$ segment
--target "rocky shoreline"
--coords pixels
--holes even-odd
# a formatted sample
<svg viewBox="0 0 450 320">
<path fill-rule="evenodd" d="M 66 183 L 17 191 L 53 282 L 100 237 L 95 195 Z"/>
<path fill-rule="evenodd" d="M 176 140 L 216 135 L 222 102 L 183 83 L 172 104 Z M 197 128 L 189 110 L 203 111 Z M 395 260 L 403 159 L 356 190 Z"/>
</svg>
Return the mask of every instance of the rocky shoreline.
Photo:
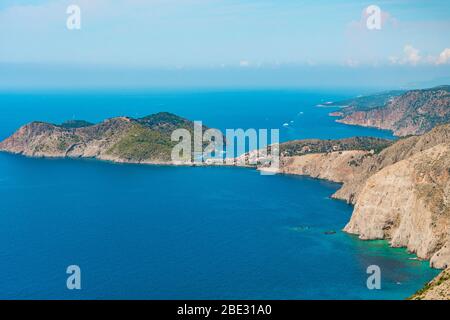
<svg viewBox="0 0 450 320">
<path fill-rule="evenodd" d="M 342 187 L 332 196 L 354 205 L 354 212 L 344 231 L 358 235 L 361 240 L 388 239 L 392 247 L 406 247 L 409 252 L 414 253 L 421 259 L 430 260 L 430 265 L 435 268 L 444 269 L 450 267 L 450 125 L 441 125 L 420 136 L 414 136 L 393 142 L 372 138 L 355 138 L 336 140 L 299 140 L 280 144 L 280 167 L 278 173 L 304 175 L 341 183 Z M 187 128 L 191 124 L 187 120 L 164 113 L 147 117 L 145 121 L 123 118 L 109 119 L 97 125 L 64 128 L 54 125 L 36 122 L 24 126 L 0 144 L 0 151 L 14 153 L 32 157 L 89 158 L 120 163 L 159 165 L 194 165 L 190 163 L 172 163 L 167 152 L 171 149 L 170 140 L 165 134 L 181 123 Z M 234 164 L 206 163 L 202 165 L 218 165 L 252 167 L 262 170 L 268 170 L 266 159 L 260 159 L 254 151 L 237 158 Z M 439 288 L 450 280 L 441 278 Z M 249 159 L 257 160 L 255 165 L 247 163 Z"/>
<path fill-rule="evenodd" d="M 330 113 L 330 116 L 339 117 L 336 121 L 344 124 L 375 128 L 392 131 L 397 136 L 402 137 L 410 135 L 418 135 L 423 134 L 432 129 L 433 127 L 450 122 L 450 86 L 441 86 L 432 88 L 417 90 L 412 90 L 404 92 L 391 92 L 353 99 L 336 103 L 332 105 L 347 105 L 338 111 Z"/>
</svg>

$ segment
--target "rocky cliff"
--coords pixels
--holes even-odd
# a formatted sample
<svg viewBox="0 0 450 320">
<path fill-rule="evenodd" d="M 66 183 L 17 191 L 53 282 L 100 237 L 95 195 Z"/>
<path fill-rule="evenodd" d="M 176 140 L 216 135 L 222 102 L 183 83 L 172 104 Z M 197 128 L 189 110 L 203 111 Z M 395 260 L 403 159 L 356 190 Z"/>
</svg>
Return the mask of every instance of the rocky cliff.
<svg viewBox="0 0 450 320">
<path fill-rule="evenodd" d="M 344 231 L 358 235 L 362 239 L 388 239 L 393 247 L 405 247 L 411 252 L 416 253 L 420 258 L 430 259 L 432 267 L 443 268 L 450 266 L 450 152 L 450 125 L 442 125 L 423 135 L 401 139 L 378 153 L 365 150 L 348 150 L 290 156 L 283 156 L 280 161 L 282 173 L 306 175 L 342 183 L 343 187 L 332 196 L 356 205 L 352 217 Z"/>
<path fill-rule="evenodd" d="M 435 146 L 384 168 L 369 177 L 363 185 L 355 202 L 355 208 L 351 219 L 344 230 L 350 233 L 358 234 L 361 239 L 389 239 L 392 246 L 397 247 L 406 247 L 411 252 L 416 253 L 418 257 L 425 259 L 431 259 L 431 266 L 439 268 L 450 266 L 450 256 L 445 246 L 449 244 L 450 212 L 450 143 Z"/>
<path fill-rule="evenodd" d="M 388 239 L 392 247 L 404 247 L 422 259 L 429 259 L 431 267 L 440 268 L 450 268 L 450 125 L 442 125 L 421 136 L 417 136 L 401 139 L 377 153 L 366 149 L 333 151 L 328 152 L 294 155 L 284 154 L 280 161 L 280 173 L 298 174 L 335 181 L 344 184 L 332 197 L 344 200 L 355 205 L 351 219 L 344 229 L 346 232 L 358 235 L 360 239 Z M 449 269 L 425 287 L 414 299 L 450 299 L 450 273 Z"/>
<path fill-rule="evenodd" d="M 413 90 L 405 92 L 399 95 L 399 92 L 389 95 L 383 95 L 381 100 L 380 95 L 369 96 L 342 102 L 349 104 L 338 112 L 331 113 L 331 115 L 341 117 L 337 121 L 346 124 L 380 128 L 393 131 L 396 136 L 402 136 L 422 134 L 430 130 L 437 125 L 450 122 L 450 86 L 442 86 L 434 88 L 421 90 Z"/>
<path fill-rule="evenodd" d="M 106 120 L 98 124 L 93 124 L 83 121 L 71 121 L 58 125 L 41 122 L 33 122 L 23 126 L 10 137 L 0 143 L 0 150 L 35 157 L 69 157 L 76 158 L 80 157 L 93 158 L 118 162 L 141 163 L 159 163 L 163 164 L 171 162 L 171 152 L 176 142 L 171 142 L 171 132 L 176 129 L 185 129 L 192 133 L 194 127 L 191 121 L 169 113 L 161 112 L 147 117 L 136 119 L 125 117 L 119 117 Z"/>
<path fill-rule="evenodd" d="M 440 274 L 423 288 L 411 297 L 408 299 L 413 300 L 450 300 L 450 267 Z"/>
<path fill-rule="evenodd" d="M 332 196 L 355 205 L 351 219 L 343 230 L 358 235 L 362 239 L 388 239 L 393 247 L 405 247 L 422 259 L 429 259 L 432 267 L 447 269 L 450 265 L 450 124 L 439 126 L 422 135 L 399 139 L 395 142 L 373 138 L 353 138 L 337 140 L 301 140 L 280 144 L 280 173 L 306 175 L 342 183 L 342 187 Z M 147 163 L 170 163 L 170 152 L 174 144 L 170 139 L 170 133 L 177 128 L 193 129 L 192 122 L 168 113 L 161 113 L 144 118 L 136 119 L 122 117 L 110 119 L 98 124 L 77 121 L 58 125 L 36 122 L 23 126 L 13 135 L 0 143 L 0 150 L 31 156 L 62 157 L 89 157 L 120 162 Z M 440 294 L 448 291 L 449 278 L 444 276 L 437 280 Z M 237 165 L 246 165 L 249 159 L 257 157 L 257 153 L 251 152 L 238 158 Z M 263 171 L 267 163 L 264 159 L 257 159 L 257 167 Z M 431 297 L 434 293 L 430 293 L 423 298 Z"/>
</svg>

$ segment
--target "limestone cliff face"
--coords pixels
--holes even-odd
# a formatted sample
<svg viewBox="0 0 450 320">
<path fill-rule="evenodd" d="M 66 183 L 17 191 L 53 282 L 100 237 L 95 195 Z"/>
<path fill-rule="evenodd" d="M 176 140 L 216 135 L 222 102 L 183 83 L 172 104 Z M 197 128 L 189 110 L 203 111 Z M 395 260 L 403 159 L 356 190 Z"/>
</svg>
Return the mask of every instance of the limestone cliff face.
<svg viewBox="0 0 450 320">
<path fill-rule="evenodd" d="M 358 103 L 357 99 L 351 103 L 355 104 L 342 109 L 341 111 L 329 115 L 342 117 L 336 121 L 343 123 L 391 130 L 398 136 L 416 135 L 425 133 L 437 125 L 450 122 L 450 86 L 442 86 L 434 88 L 421 90 L 412 90 L 398 96 L 393 97 L 384 104 L 376 106 L 370 105 L 371 97 L 364 97 L 359 99 L 366 99 L 365 103 Z M 377 99 L 377 95 L 375 95 L 373 99 Z"/>
<path fill-rule="evenodd" d="M 280 173 L 306 175 L 342 183 L 342 187 L 332 196 L 355 205 L 353 214 L 344 231 L 358 235 L 362 239 L 388 239 L 392 246 L 406 248 L 421 258 L 430 260 L 431 267 L 448 268 L 450 264 L 450 124 L 439 126 L 422 135 L 401 139 L 394 143 L 374 138 L 356 138 L 337 140 L 308 140 L 294 141 L 280 145 Z M 191 122 L 174 115 L 162 113 L 140 119 L 113 118 L 96 125 L 73 123 L 68 126 L 34 122 L 22 127 L 13 135 L 0 143 L 0 150 L 31 156 L 60 157 L 91 157 L 119 162 L 148 163 L 166 163 L 173 146 L 169 133 L 175 128 L 190 128 Z M 264 169 L 265 159 L 258 159 L 259 152 L 251 152 L 238 158 L 237 165 L 244 165 L 252 159 L 260 169 Z M 439 284 L 446 283 L 450 282 L 449 278 L 441 278 Z M 445 290 L 440 292 L 448 292 L 448 285 Z"/>
<path fill-rule="evenodd" d="M 335 193 L 334 197 L 345 200 L 355 205 L 352 217 L 344 231 L 358 235 L 362 239 L 388 239 L 393 247 L 405 247 L 422 259 L 429 259 L 432 266 L 438 268 L 450 267 L 450 125 L 438 126 L 424 135 L 402 139 L 378 153 L 354 150 L 313 154 L 282 158 L 280 171 L 284 173 L 306 175 L 342 183 L 342 188 Z"/>
<path fill-rule="evenodd" d="M 389 239 L 392 246 L 397 247 L 407 247 L 410 252 L 416 253 L 418 257 L 425 259 L 432 259 L 432 266 L 439 268 L 450 266 L 450 256 L 444 246 L 449 243 L 450 213 L 450 179 L 449 175 L 450 163 L 450 143 L 441 144 L 416 154 L 411 157 L 384 168 L 367 179 L 357 199 L 352 217 L 344 230 L 350 233 L 358 234 L 361 239 Z"/>
<path fill-rule="evenodd" d="M 311 177 L 323 179 L 341 183 L 349 183 L 352 181 L 359 170 L 350 163 L 362 161 L 363 158 L 372 154 L 368 151 L 354 150 L 349 151 L 345 151 L 326 153 L 307 154 L 302 156 L 283 157 L 281 161 L 280 168 L 280 173 L 291 174 L 306 175 Z"/>
<path fill-rule="evenodd" d="M 11 136 L 0 143 L 0 150 L 34 157 L 67 157 L 76 158 L 80 157 L 93 158 L 117 162 L 136 163 L 171 164 L 171 152 L 176 143 L 171 141 L 171 133 L 176 129 L 185 129 L 193 132 L 193 122 L 166 112 L 161 112 L 147 117 L 136 119 L 121 117 L 108 119 L 98 124 L 90 124 L 84 121 L 73 121 L 60 125 L 38 122 L 33 122 L 22 127 Z M 208 129 L 203 126 L 203 130 Z"/>
<path fill-rule="evenodd" d="M 415 136 L 399 140 L 395 143 L 376 154 L 366 156 L 357 161 L 353 161 L 351 164 L 356 167 L 354 176 L 348 184 L 345 180 L 341 189 L 337 191 L 334 197 L 355 204 L 360 193 L 368 178 L 379 171 L 402 160 L 406 159 L 420 152 L 428 149 L 440 144 L 450 142 L 450 125 L 443 125 L 435 128 L 429 132 L 421 136 Z"/>
<path fill-rule="evenodd" d="M 105 121 L 98 125 L 78 128 L 66 128 L 51 124 L 40 122 L 33 122 L 22 127 L 10 137 L 0 143 L 0 150 L 36 157 L 96 157 L 100 158 L 105 154 L 109 147 L 115 143 L 132 125 L 129 119 L 125 118 L 114 118 Z"/>
<path fill-rule="evenodd" d="M 450 267 L 440 274 L 423 288 L 411 297 L 408 299 L 413 300 L 450 300 Z"/>
</svg>

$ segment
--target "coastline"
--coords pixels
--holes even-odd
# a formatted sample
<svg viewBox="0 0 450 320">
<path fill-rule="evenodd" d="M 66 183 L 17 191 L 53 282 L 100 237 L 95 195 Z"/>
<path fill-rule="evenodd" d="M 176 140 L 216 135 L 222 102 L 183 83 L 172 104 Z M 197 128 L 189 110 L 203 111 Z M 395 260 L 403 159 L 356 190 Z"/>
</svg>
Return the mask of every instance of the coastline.
<svg viewBox="0 0 450 320">
<path fill-rule="evenodd" d="M 240 164 L 236 161 L 234 164 L 220 163 L 204 163 L 199 164 L 193 163 L 175 163 L 168 161 L 165 162 L 161 161 L 137 161 L 121 160 L 110 158 L 86 157 L 51 156 L 32 156 L 19 153 L 2 150 L 0 150 L 0 153 L 3 153 L 33 159 L 59 159 L 82 160 L 87 160 L 98 161 L 113 164 L 113 165 L 120 164 L 140 165 L 174 167 L 233 167 L 251 169 L 261 172 L 266 172 L 270 174 L 301 176 L 308 177 L 317 180 L 326 181 L 339 184 L 340 187 L 335 194 L 330 195 L 330 199 L 340 201 L 344 201 L 352 206 L 353 210 L 355 209 L 355 205 L 344 198 L 337 195 L 344 185 L 344 181 L 341 179 L 336 179 L 332 177 L 324 177 L 312 174 L 295 172 L 296 171 L 285 171 L 268 168 L 260 167 L 256 165 Z M 389 240 L 381 237 L 379 238 L 358 238 L 363 241 L 382 240 Z M 358 236 L 358 233 L 350 232 L 344 228 L 341 230 L 352 235 Z M 418 260 L 428 261 L 431 259 L 425 259 L 416 255 Z M 433 265 L 429 265 L 434 269 L 442 269 Z M 313 153 L 307 155 L 321 155 L 321 153 Z M 416 254 L 415 252 L 411 252 L 409 253 Z M 399 246 L 405 248 L 407 246 Z"/>
<path fill-rule="evenodd" d="M 445 268 L 448 254 L 437 242 L 442 241 L 442 235 L 435 233 L 427 219 L 417 225 L 425 224 L 425 232 L 410 224 L 402 230 L 395 225 L 386 233 L 384 223 L 389 227 L 391 217 L 381 215 L 382 222 L 372 221 L 374 214 L 373 204 L 381 201 L 378 193 L 367 200 L 361 209 L 359 197 L 368 180 L 379 172 L 385 173 L 391 167 L 396 166 L 400 169 L 383 176 L 375 185 L 381 185 L 392 180 L 398 172 L 404 172 L 400 183 L 396 182 L 388 198 L 395 202 L 403 201 L 403 193 L 395 187 L 403 183 L 405 188 L 413 193 L 417 185 L 409 176 L 419 173 L 408 163 L 431 163 L 448 152 L 448 139 L 450 132 L 450 126 L 437 127 L 423 136 L 416 136 L 398 140 L 394 143 L 391 142 L 379 149 L 379 141 L 374 146 L 373 141 L 362 140 L 358 138 L 338 140 L 296 140 L 285 143 L 280 162 L 280 168 L 276 170 L 265 167 L 265 161 L 252 151 L 235 158 L 233 163 L 229 163 L 208 159 L 200 163 L 167 161 L 167 153 L 157 153 L 148 158 L 157 160 L 145 160 L 140 156 L 136 157 L 134 153 L 110 152 L 112 145 L 121 139 L 123 132 L 138 149 L 129 149 L 135 152 L 143 149 L 150 150 L 148 146 L 140 147 L 139 140 L 134 140 L 135 135 L 126 134 L 130 119 L 115 118 L 103 121 L 100 125 L 84 127 L 77 129 L 65 129 L 49 124 L 33 122 L 20 128 L 14 135 L 0 143 L 0 151 L 30 158 L 67 159 L 89 159 L 117 164 L 128 164 L 158 166 L 189 167 L 232 167 L 251 168 L 267 174 L 288 174 L 305 176 L 341 184 L 341 186 L 330 198 L 344 200 L 353 206 L 353 215 L 343 231 L 350 234 L 357 234 L 361 240 L 388 239 L 391 247 L 403 247 L 422 260 L 430 260 L 430 266 L 437 269 Z M 92 133 L 97 126 L 108 131 L 106 136 L 95 134 L 93 142 L 78 149 L 73 147 L 80 145 L 79 136 L 91 139 Z M 432 218 L 438 213 L 425 207 L 416 207 L 409 210 Z M 375 204 L 375 210 L 401 210 L 403 205 L 397 203 L 395 208 L 385 202 L 384 209 Z M 423 218 L 404 214 L 394 218 L 401 221 L 406 215 L 406 220 L 418 221 Z M 425 173 L 435 175 L 434 168 L 424 166 Z M 159 117 L 177 117 L 160 112 Z M 247 164 L 250 158 L 258 162 L 254 165 Z M 442 227 L 444 228 L 448 221 L 443 221 Z M 57 143 L 62 137 L 63 145 Z M 372 187 L 365 191 L 370 194 Z M 109 133 L 115 134 L 111 140 Z M 367 210 L 368 214 L 359 213 Z M 428 188 L 433 185 L 428 182 Z M 435 258 L 441 253 L 441 258 Z"/>
<path fill-rule="evenodd" d="M 99 162 L 103 162 L 107 164 L 114 165 L 118 165 L 122 164 L 127 165 L 139 165 L 139 163 L 133 162 L 117 162 L 92 158 L 84 158 L 62 157 L 35 157 L 25 156 L 9 152 L 2 152 L 2 153 L 19 157 L 23 157 L 25 158 L 32 159 L 53 160 L 51 159 L 60 160 L 72 160 L 76 161 L 79 160 L 83 161 L 83 160 Z M 337 182 L 330 179 L 319 178 L 307 175 L 294 174 L 290 173 L 284 173 L 282 172 L 278 175 L 295 176 L 303 176 L 319 181 L 324 181 L 336 183 L 343 185 Z M 168 163 L 164 163 L 162 164 L 158 163 L 154 163 L 150 164 L 148 163 L 144 163 L 151 166 L 177 167 L 181 165 L 176 165 Z M 262 171 L 266 169 L 262 168 L 259 169 L 254 167 L 246 166 L 239 166 L 233 165 L 236 167 L 246 169 L 254 169 L 258 171 Z M 418 260 L 422 261 L 425 259 L 420 259 L 414 254 L 409 259 L 414 260 Z M 224 167 L 226 166 L 210 165 L 204 165 L 199 167 Z M 386 248 L 392 248 L 387 240 L 383 240 L 387 242 L 385 242 Z M 370 243 L 377 240 L 364 240 L 364 242 Z M 180 167 L 195 167 L 192 165 L 183 165 Z M 336 198 L 332 199 L 330 196 L 329 198 L 333 200 L 344 201 Z M 355 241 L 361 241 L 361 239 L 357 239 L 357 236 L 355 236 Z M 348 233 L 341 229 L 345 234 L 353 235 Z M 404 298 L 406 299 L 409 297 L 405 296 Z"/>
</svg>

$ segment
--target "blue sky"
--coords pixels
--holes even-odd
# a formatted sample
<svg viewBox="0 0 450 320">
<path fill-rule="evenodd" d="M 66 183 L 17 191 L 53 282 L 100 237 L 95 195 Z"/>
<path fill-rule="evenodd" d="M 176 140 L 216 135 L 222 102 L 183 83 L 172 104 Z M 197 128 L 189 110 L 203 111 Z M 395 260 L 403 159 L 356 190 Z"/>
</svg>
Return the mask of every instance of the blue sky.
<svg viewBox="0 0 450 320">
<path fill-rule="evenodd" d="M 450 1 L 434 1 L 394 0 L 390 1 L 254 0 L 65 0 L 1 0 L 0 5 L 0 70 L 14 81 L 32 84 L 47 66 L 49 77 L 57 82 L 72 81 L 63 75 L 71 70 L 72 78 L 83 77 L 85 69 L 98 78 L 99 84 L 108 80 L 100 75 L 106 70 L 126 71 L 169 70 L 178 74 L 201 70 L 221 74 L 234 70 L 238 73 L 259 74 L 254 69 L 264 69 L 264 75 L 268 77 L 266 85 L 270 85 L 270 74 L 278 73 L 281 82 L 282 74 L 294 70 L 303 73 L 319 84 L 320 78 L 326 75 L 326 69 L 340 71 L 331 75 L 345 78 L 346 72 L 364 78 L 374 75 L 377 79 L 365 79 L 369 86 L 373 80 L 383 82 L 381 69 L 389 69 L 405 86 L 407 79 L 401 79 L 400 72 L 413 77 L 410 81 L 424 82 L 448 76 L 450 59 Z M 367 30 L 364 9 L 370 5 L 378 5 L 382 11 L 382 30 Z M 66 7 L 72 3 L 81 8 L 81 30 L 67 30 L 66 25 Z M 296 79 L 299 86 L 308 84 L 307 79 Z M 0 85 L 5 86 L 7 81 L 0 74 Z M 348 84 L 356 77 L 348 76 Z M 292 74 L 285 82 L 292 82 Z"/>
</svg>

